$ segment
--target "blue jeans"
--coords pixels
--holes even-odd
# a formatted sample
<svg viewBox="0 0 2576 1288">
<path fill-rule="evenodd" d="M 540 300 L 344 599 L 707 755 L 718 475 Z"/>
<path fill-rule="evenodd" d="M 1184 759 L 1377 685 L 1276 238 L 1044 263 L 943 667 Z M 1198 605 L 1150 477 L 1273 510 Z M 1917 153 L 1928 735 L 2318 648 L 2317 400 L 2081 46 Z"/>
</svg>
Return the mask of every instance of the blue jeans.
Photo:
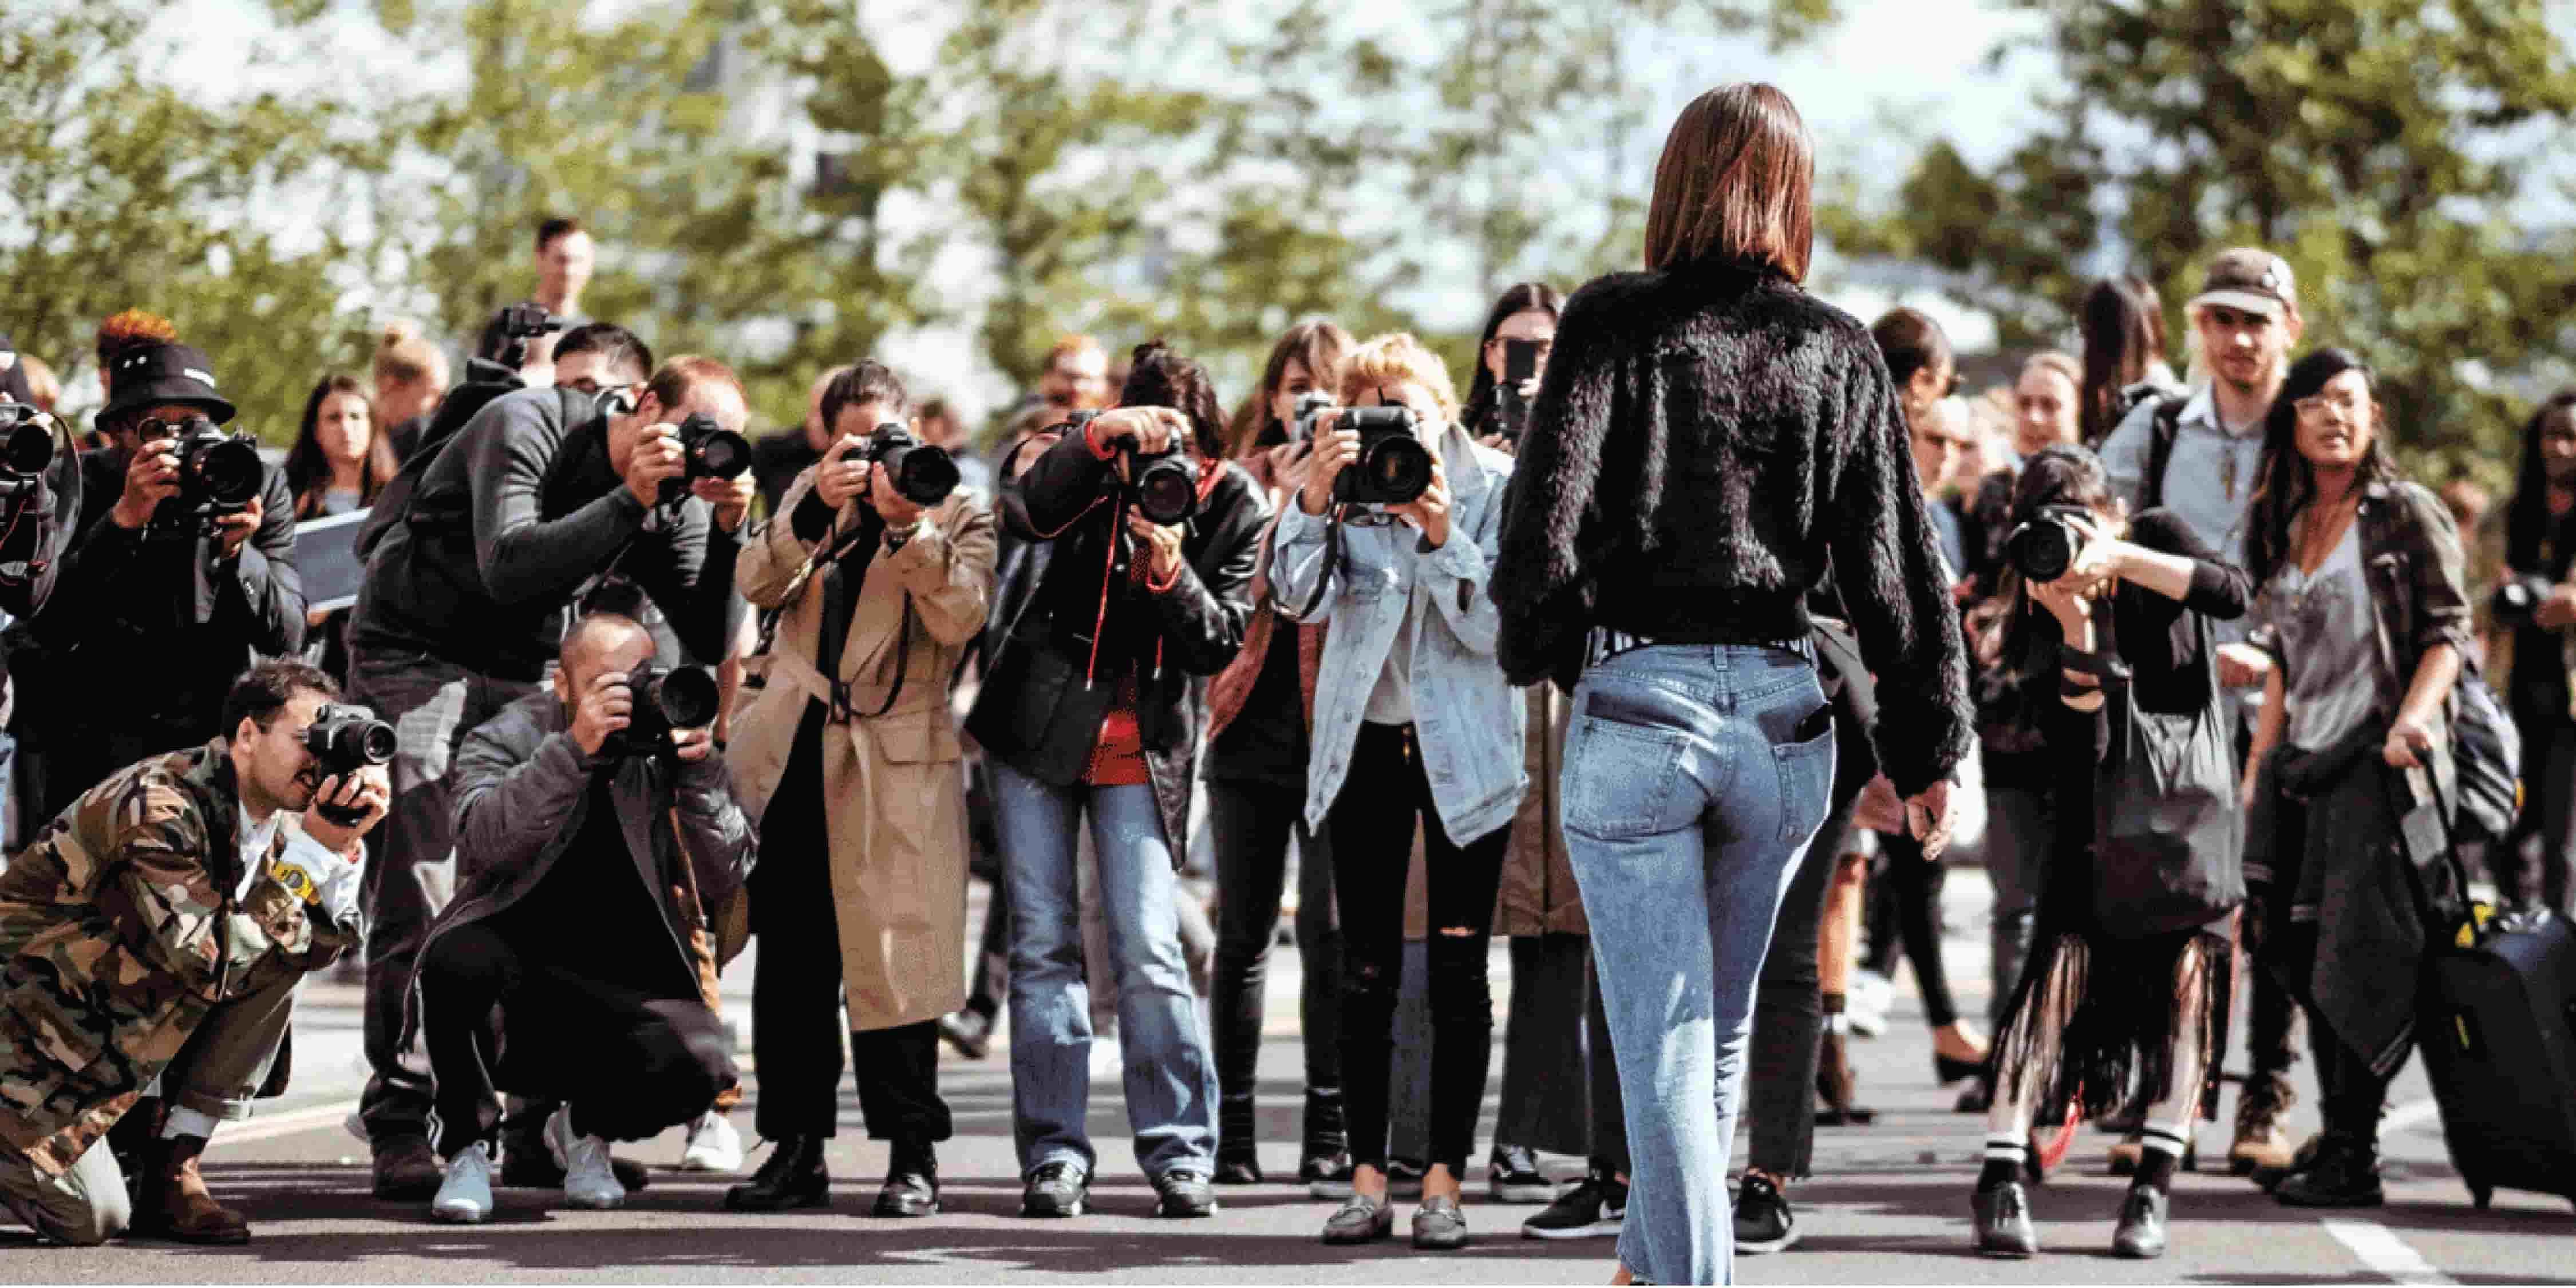
<svg viewBox="0 0 2576 1288">
<path fill-rule="evenodd" d="M 1627 1117 L 1632 1189 L 1619 1245 L 1620 1260 L 1636 1275 L 1664 1285 L 1732 1282 L 1732 1210 L 1726 1187 L 1756 983 L 1784 894 L 1826 812 L 1834 762 L 1830 715 L 1812 663 L 1803 652 L 1755 646 L 1654 646 L 1619 654 L 1589 669 L 1576 691 L 1561 781 L 1566 839 L 1587 914 Z"/>
<path fill-rule="evenodd" d="M 1092 1030 L 1077 889 L 1077 832 L 1087 812 L 1094 839 L 1109 946 L 1120 984 L 1119 1021 L 1124 1047 L 1124 1089 L 1138 1163 L 1150 1179 L 1182 1166 L 1206 1175 L 1213 1172 L 1218 1088 L 1205 1023 L 1184 959 L 1176 900 L 1182 896 L 1151 787 L 1054 787 L 996 760 L 990 762 L 1011 907 L 1010 993 L 1014 1131 L 1023 1176 L 1049 1163 L 1070 1162 L 1091 1174 L 1097 1157 L 1086 1131 Z"/>
</svg>

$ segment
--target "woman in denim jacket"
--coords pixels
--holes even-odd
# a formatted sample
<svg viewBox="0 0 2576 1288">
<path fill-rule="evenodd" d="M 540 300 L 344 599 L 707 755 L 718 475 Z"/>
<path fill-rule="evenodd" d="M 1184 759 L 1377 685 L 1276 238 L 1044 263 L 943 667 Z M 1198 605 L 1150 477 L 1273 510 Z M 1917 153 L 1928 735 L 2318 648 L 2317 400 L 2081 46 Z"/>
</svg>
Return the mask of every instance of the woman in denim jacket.
<svg viewBox="0 0 2576 1288">
<path fill-rule="evenodd" d="M 2427 938 L 2419 905 L 2458 897 L 2438 853 L 2411 852 L 2402 820 L 2451 800 L 2450 700 L 2471 639 L 2463 551 L 2450 513 L 2429 490 L 2400 478 L 2390 458 L 2372 370 L 2347 350 L 2323 349 L 2295 363 L 2266 422 L 2262 469 L 2249 520 L 2248 565 L 2261 591 L 2255 640 L 2275 656 L 2247 770 L 2246 945 L 2306 1009 L 2317 1062 L 2324 1136 L 2273 1194 L 2287 1206 L 2354 1207 L 2381 1203 L 2377 1139 L 2386 1092 L 2412 1047 L 2417 982 Z"/>
<path fill-rule="evenodd" d="M 1523 792 L 1523 707 L 1494 658 L 1498 618 L 1487 588 L 1511 458 L 1475 444 L 1458 425 L 1455 391 L 1440 360 L 1408 334 L 1370 340 L 1346 360 L 1339 383 L 1346 407 L 1407 406 L 1435 462 L 1431 483 L 1418 501 L 1383 508 L 1333 504 L 1336 478 L 1359 456 L 1359 437 L 1335 416 L 1316 425 L 1315 468 L 1273 533 L 1272 601 L 1297 621 L 1331 623 L 1321 664 L 1310 743 L 1306 819 L 1328 834 L 1344 940 L 1342 1054 L 1355 1194 L 1325 1225 L 1327 1243 L 1360 1243 L 1386 1238 L 1393 1228 L 1385 1175 L 1391 1034 L 1401 960 L 1405 885 L 1416 820 L 1425 818 L 1431 923 L 1428 970 L 1433 1021 L 1432 1159 L 1412 1231 L 1416 1248 L 1452 1249 L 1467 1241 L 1457 1194 L 1479 1115 L 1492 1043 L 1487 940 L 1511 823 Z"/>
</svg>

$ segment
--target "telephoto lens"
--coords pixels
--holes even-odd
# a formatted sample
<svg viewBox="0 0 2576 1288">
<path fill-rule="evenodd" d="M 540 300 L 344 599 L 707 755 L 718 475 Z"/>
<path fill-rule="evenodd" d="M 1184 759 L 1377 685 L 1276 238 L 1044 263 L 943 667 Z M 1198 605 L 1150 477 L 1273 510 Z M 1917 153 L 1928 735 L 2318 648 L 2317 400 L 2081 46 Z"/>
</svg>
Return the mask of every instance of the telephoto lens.
<svg viewBox="0 0 2576 1288">
<path fill-rule="evenodd" d="M 630 723 L 615 744 L 620 754 L 636 754 L 669 749 L 673 731 L 703 727 L 714 723 L 721 703 L 721 691 L 714 670 L 697 666 L 665 667 L 646 664 L 629 673 L 628 684 L 632 697 Z"/>
<path fill-rule="evenodd" d="M 1344 467 L 1334 484 L 1335 499 L 1343 503 L 1382 506 L 1408 504 L 1418 499 L 1429 487 L 1433 471 L 1432 455 L 1416 434 L 1418 419 L 1410 408 L 1399 406 L 1349 408 L 1342 413 L 1337 427 L 1359 434 L 1359 457 Z"/>
<path fill-rule="evenodd" d="M 661 502 L 669 505 L 687 491 L 690 484 L 703 479 L 735 479 L 751 467 L 751 447 L 743 435 L 722 428 L 713 418 L 703 413 L 692 413 L 675 426 L 675 436 L 684 453 L 684 474 L 678 479 L 665 480 L 660 491 Z"/>
<path fill-rule="evenodd" d="M 254 441 L 246 431 L 227 435 L 205 416 L 193 416 L 178 427 L 176 447 L 181 500 L 189 508 L 208 513 L 228 513 L 242 510 L 261 494 L 265 468 Z"/>
<path fill-rule="evenodd" d="M 24 477 L 39 474 L 50 467 L 54 459 L 56 446 L 51 418 L 39 409 L 26 404 L 0 402 L 0 472 Z"/>
<path fill-rule="evenodd" d="M 888 422 L 877 427 L 858 457 L 883 466 L 898 493 L 917 505 L 928 507 L 943 503 L 959 484 L 962 476 L 952 457 L 944 448 L 923 444 L 899 424 Z"/>
<path fill-rule="evenodd" d="M 304 731 L 303 742 L 324 777 L 345 777 L 369 766 L 389 763 L 397 753 L 398 741 L 394 726 L 378 718 L 369 707 L 328 703 L 317 709 L 314 722 Z M 365 811 L 317 803 L 313 808 L 325 818 L 344 825 L 353 825 L 363 820 Z"/>
</svg>

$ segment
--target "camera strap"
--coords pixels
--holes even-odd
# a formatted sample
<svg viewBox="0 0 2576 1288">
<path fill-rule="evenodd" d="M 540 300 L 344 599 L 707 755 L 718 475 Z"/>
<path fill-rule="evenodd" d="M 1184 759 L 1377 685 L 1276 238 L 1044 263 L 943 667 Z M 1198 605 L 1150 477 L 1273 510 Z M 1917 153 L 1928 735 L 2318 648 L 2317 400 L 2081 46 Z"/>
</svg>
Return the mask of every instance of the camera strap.
<svg viewBox="0 0 2576 1288">
<path fill-rule="evenodd" d="M 1332 575 L 1340 568 L 1343 558 L 1344 507 L 1336 504 L 1328 522 L 1323 562 L 1310 595 L 1295 616 L 1301 621 L 1309 620 L 1321 605 L 1329 588 Z M 1290 504 L 1297 504 L 1292 498 Z"/>
</svg>

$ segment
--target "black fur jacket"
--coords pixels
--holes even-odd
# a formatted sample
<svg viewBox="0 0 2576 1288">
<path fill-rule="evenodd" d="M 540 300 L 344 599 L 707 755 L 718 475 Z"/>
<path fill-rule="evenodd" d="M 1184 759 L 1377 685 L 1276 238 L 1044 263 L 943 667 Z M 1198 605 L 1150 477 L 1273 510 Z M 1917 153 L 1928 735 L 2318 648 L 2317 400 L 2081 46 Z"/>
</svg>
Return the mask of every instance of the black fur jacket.
<svg viewBox="0 0 2576 1288">
<path fill-rule="evenodd" d="M 1589 283 L 1568 302 L 1508 493 L 1493 592 L 1503 618 L 1499 660 L 1513 683 L 1575 682 L 1590 627 L 1707 644 L 1798 640 L 1810 626 L 1801 600 L 1830 574 L 1846 605 L 1880 696 L 1874 740 L 1891 783 L 1908 796 L 1950 773 L 1969 751 L 1972 723 L 1961 632 L 1913 468 L 1907 430 L 1880 352 L 1862 324 L 1773 272 L 1709 265 L 1607 276 Z"/>
</svg>

